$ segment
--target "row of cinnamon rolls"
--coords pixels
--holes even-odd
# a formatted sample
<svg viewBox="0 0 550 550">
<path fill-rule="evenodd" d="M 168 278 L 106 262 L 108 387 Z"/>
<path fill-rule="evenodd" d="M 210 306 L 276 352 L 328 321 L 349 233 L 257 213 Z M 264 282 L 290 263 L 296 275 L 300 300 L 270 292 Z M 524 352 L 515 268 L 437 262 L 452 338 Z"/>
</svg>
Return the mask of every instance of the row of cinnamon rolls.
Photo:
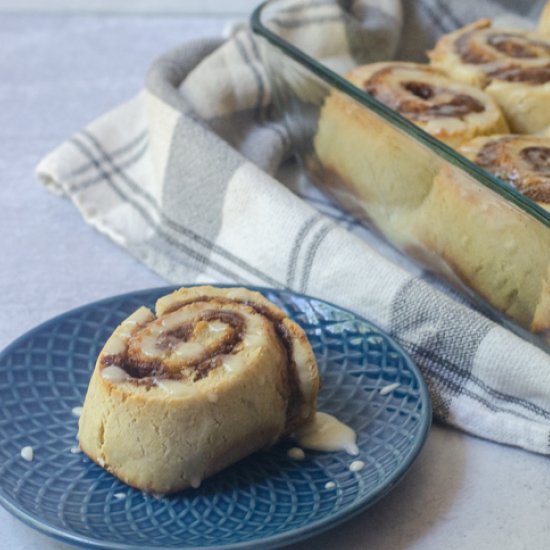
<svg viewBox="0 0 550 550">
<path fill-rule="evenodd" d="M 468 174 L 407 137 L 407 125 L 393 126 L 343 93 L 335 92 L 328 96 L 322 107 L 314 140 L 315 155 L 309 160 L 309 167 L 338 201 L 378 228 L 391 243 L 411 254 L 458 286 L 481 297 L 492 306 L 525 328 L 543 334 L 550 342 L 550 232 L 548 228 L 489 189 L 480 185 Z M 550 1 L 536 32 L 494 28 L 488 20 L 479 21 L 444 36 L 428 54 L 431 63 L 383 62 L 358 67 L 345 75 L 353 84 L 544 208 L 550 210 L 550 31 Z"/>
</svg>

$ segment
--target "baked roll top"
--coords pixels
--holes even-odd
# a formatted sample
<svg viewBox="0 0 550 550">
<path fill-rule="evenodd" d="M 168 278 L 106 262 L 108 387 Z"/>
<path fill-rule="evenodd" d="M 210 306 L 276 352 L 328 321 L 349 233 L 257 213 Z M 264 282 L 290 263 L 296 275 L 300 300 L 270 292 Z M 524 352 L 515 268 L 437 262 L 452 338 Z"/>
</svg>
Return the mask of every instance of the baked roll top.
<svg viewBox="0 0 550 550">
<path fill-rule="evenodd" d="M 432 66 L 443 71 L 456 81 L 482 88 L 494 98 L 504 111 L 512 130 L 519 133 L 534 133 L 544 130 L 550 123 L 550 111 L 547 107 L 550 96 L 550 37 L 542 33 L 493 28 L 489 20 L 481 20 L 444 36 L 429 54 Z"/>
<path fill-rule="evenodd" d="M 270 446 L 312 418 L 314 414 L 319 381 L 314 355 L 302 329 L 259 293 L 241 289 L 221 289 L 210 287 L 196 287 L 177 291 L 160 299 L 156 306 L 156 315 L 142 307 L 120 324 L 106 343 L 98 358 L 85 401 L 79 427 L 80 444 L 85 454 L 128 484 L 152 492 L 167 493 L 198 485 L 201 480 L 256 450 Z"/>
<path fill-rule="evenodd" d="M 499 136 L 483 137 L 477 138 L 465 144 L 460 148 L 460 152 L 477 164 L 511 185 L 523 194 L 550 211 L 550 138 L 535 136 L 501 135 Z"/>
<path fill-rule="evenodd" d="M 478 89 L 453 82 L 442 73 L 428 66 L 419 64 L 400 62 L 387 62 L 362 66 L 355 69 L 346 75 L 351 82 L 413 122 L 435 137 L 454 147 L 474 136 L 506 131 L 507 125 L 500 110 L 493 100 Z"/>
</svg>

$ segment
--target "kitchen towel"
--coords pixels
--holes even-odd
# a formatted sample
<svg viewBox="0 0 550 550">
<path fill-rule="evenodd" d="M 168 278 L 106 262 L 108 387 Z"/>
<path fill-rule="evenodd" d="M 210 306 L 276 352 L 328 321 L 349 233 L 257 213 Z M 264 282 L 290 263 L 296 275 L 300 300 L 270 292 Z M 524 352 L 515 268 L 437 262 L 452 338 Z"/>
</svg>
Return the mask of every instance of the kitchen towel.
<svg viewBox="0 0 550 550">
<path fill-rule="evenodd" d="M 227 39 L 202 40 L 182 45 L 153 62 L 143 89 L 137 96 L 91 123 L 45 157 L 36 169 L 39 179 L 49 190 L 69 197 L 88 222 L 168 280 L 177 283 L 217 282 L 288 288 L 328 300 L 363 315 L 391 333 L 414 358 L 428 382 L 436 418 L 478 436 L 550 455 L 550 356 L 470 307 L 455 295 L 433 284 L 428 276 L 379 251 L 368 232 L 330 202 L 302 176 L 285 185 L 274 176 L 289 165 L 290 145 L 286 130 L 273 111 L 269 84 L 254 37 L 246 25 L 235 26 Z M 397 0 L 358 0 L 350 2 L 292 0 L 277 14 L 279 31 L 313 51 L 329 54 L 331 48 L 350 47 L 342 22 L 343 9 L 364 27 L 365 41 L 383 55 L 414 59 L 441 34 L 479 17 L 497 15 L 515 7 L 503 0 L 451 2 L 428 0 L 401 3 Z M 533 3 L 517 3 L 516 13 L 526 16 Z"/>
</svg>

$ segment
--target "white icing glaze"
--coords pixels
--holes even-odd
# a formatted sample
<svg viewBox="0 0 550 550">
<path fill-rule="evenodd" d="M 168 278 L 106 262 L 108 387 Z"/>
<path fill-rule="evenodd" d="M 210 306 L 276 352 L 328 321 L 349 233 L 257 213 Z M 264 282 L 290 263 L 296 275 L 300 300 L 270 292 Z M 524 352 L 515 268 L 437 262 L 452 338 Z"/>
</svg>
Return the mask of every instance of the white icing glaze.
<svg viewBox="0 0 550 550">
<path fill-rule="evenodd" d="M 184 361 L 192 359 L 201 354 L 205 350 L 205 346 L 201 343 L 197 342 L 182 342 L 182 343 L 177 345 L 177 346 L 174 350 L 174 355 L 179 359 Z"/>
<path fill-rule="evenodd" d="M 102 378 L 111 382 L 115 383 L 122 382 L 128 379 L 129 375 L 121 368 L 115 365 L 112 365 L 102 368 L 100 372 Z"/>
<path fill-rule="evenodd" d="M 141 353 L 147 357 L 155 357 L 160 355 L 159 350 L 157 346 L 157 336 L 148 336 L 142 339 L 139 346 Z"/>
<path fill-rule="evenodd" d="M 186 307 L 164 315 L 161 323 L 150 328 L 158 335 L 163 329 L 169 330 L 191 321 L 193 321 L 197 314 L 200 310 L 195 303 Z"/>
<path fill-rule="evenodd" d="M 213 321 L 210 321 L 205 329 L 207 331 L 210 333 L 214 334 L 226 331 L 229 327 L 224 323 L 220 321 L 216 320 L 211 320 Z"/>
<path fill-rule="evenodd" d="M 26 446 L 21 449 L 20 454 L 23 459 L 29 462 L 33 460 L 34 456 L 34 450 L 32 446 Z"/>
<path fill-rule="evenodd" d="M 155 318 L 153 314 L 147 307 L 141 307 L 133 313 L 118 326 L 106 343 L 102 351 L 102 355 L 116 355 L 124 352 L 127 346 L 128 340 L 141 324 L 145 323 Z"/>
<path fill-rule="evenodd" d="M 455 132 L 457 133 L 465 130 L 466 126 L 465 122 L 459 119 L 455 118 L 446 117 L 444 118 L 437 118 L 431 119 L 425 123 L 425 127 L 428 132 L 432 134 L 438 134 L 444 132 Z"/>
<path fill-rule="evenodd" d="M 287 452 L 287 456 L 290 458 L 297 460 L 302 460 L 305 458 L 305 454 L 303 450 L 301 448 L 297 447 L 291 447 Z"/>
<path fill-rule="evenodd" d="M 241 288 L 236 288 L 221 292 L 217 289 L 207 286 L 189 289 L 183 294 L 177 292 L 162 298 L 157 303 L 157 311 L 164 316 L 160 321 L 150 324 L 146 333 L 140 335 L 140 349 L 148 357 L 160 357 L 166 352 L 157 346 L 158 339 L 164 331 L 172 329 L 186 323 L 195 322 L 204 309 L 204 303 L 190 303 L 170 313 L 162 314 L 169 308 L 185 300 L 191 300 L 204 296 L 216 298 L 220 296 L 240 302 L 255 300 L 264 305 L 262 296 Z M 222 311 L 234 311 L 240 313 L 245 319 L 246 324 L 240 353 L 226 355 L 221 358 L 223 368 L 229 373 L 238 373 L 244 369 L 249 362 L 254 362 L 257 356 L 262 353 L 265 334 L 264 325 L 264 316 L 244 311 L 241 304 L 233 304 L 227 303 L 218 308 Z M 201 325 L 200 330 L 196 329 L 188 341 L 179 343 L 170 350 L 173 355 L 184 362 L 202 353 L 218 339 L 223 337 L 223 333 L 232 329 L 227 324 L 216 319 Z M 308 404 L 311 400 L 315 378 L 312 374 L 314 359 L 307 345 L 303 345 L 290 331 L 291 342 L 301 394 L 306 403 L 300 410 L 301 418 L 307 418 L 312 413 Z M 259 384 L 264 384 L 266 379 L 262 378 Z"/>
<path fill-rule="evenodd" d="M 237 355 L 224 355 L 222 358 L 222 367 L 228 372 L 234 372 L 240 370 L 243 365 L 243 360 Z"/>
<path fill-rule="evenodd" d="M 78 454 L 82 452 L 79 446 L 74 446 L 70 448 L 70 452 L 73 454 Z"/>
<path fill-rule="evenodd" d="M 118 492 L 119 493 L 114 493 L 113 497 L 119 500 L 122 500 L 126 498 L 128 496 L 124 493 Z"/>
<path fill-rule="evenodd" d="M 400 386 L 400 384 L 398 383 L 393 383 L 385 386 L 380 389 L 379 393 L 383 396 L 388 394 L 392 392 Z"/>
<path fill-rule="evenodd" d="M 358 472 L 362 470 L 365 466 L 364 462 L 360 460 L 355 460 L 357 461 L 354 461 L 350 464 L 349 469 L 352 472 Z"/>
<path fill-rule="evenodd" d="M 157 387 L 163 390 L 168 394 L 178 396 L 190 395 L 194 393 L 193 388 L 180 381 L 176 380 L 164 379 L 156 379 L 156 377 L 153 381 Z"/>
<path fill-rule="evenodd" d="M 335 482 L 329 481 L 331 482 L 327 482 L 324 487 L 328 490 L 331 490 L 336 488 L 336 486 Z"/>
<path fill-rule="evenodd" d="M 83 407 L 81 406 L 75 406 L 77 407 L 73 407 L 71 411 L 74 416 L 79 417 L 81 416 L 83 409 Z"/>
<path fill-rule="evenodd" d="M 216 393 L 212 392 L 208 392 L 207 397 L 208 401 L 212 403 L 217 403 L 218 401 L 218 396 Z"/>
<path fill-rule="evenodd" d="M 321 412 L 316 412 L 314 419 L 295 432 L 294 436 L 297 441 L 303 448 L 320 451 L 338 451 L 342 450 L 351 455 L 357 455 L 359 452 L 356 442 L 356 435 L 354 430 L 338 420 L 334 416 Z"/>
<path fill-rule="evenodd" d="M 134 326 L 143 324 L 153 319 L 154 315 L 147 307 L 141 307 L 133 313 L 120 324 L 123 326 Z"/>
<path fill-rule="evenodd" d="M 103 349 L 103 355 L 116 355 L 124 352 L 126 348 L 127 337 L 124 337 L 119 334 L 115 332 L 112 335 L 106 343 Z"/>
<path fill-rule="evenodd" d="M 199 488 L 202 482 L 202 479 L 198 476 L 194 476 L 190 479 L 190 483 L 191 487 L 195 488 L 195 489 Z"/>
<path fill-rule="evenodd" d="M 204 303 L 195 303 L 167 314 L 159 321 L 150 324 L 145 332 L 140 335 L 140 350 L 148 357 L 164 357 L 167 353 L 166 349 L 158 346 L 159 338 L 167 331 L 189 323 L 194 323 L 195 327 L 187 341 L 173 342 L 168 353 L 185 362 L 203 353 L 209 348 L 215 346 L 216 342 L 224 338 L 232 330 L 230 325 L 219 320 L 201 321 L 199 316 L 204 310 Z M 235 309 L 230 304 L 222 306 L 221 311 Z"/>
</svg>

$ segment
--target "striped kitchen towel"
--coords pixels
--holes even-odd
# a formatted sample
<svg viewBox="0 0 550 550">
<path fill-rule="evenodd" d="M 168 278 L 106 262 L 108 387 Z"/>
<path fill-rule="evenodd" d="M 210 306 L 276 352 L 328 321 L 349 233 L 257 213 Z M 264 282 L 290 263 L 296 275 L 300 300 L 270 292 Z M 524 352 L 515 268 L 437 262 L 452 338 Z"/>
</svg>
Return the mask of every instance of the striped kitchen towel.
<svg viewBox="0 0 550 550">
<path fill-rule="evenodd" d="M 50 190 L 69 197 L 88 222 L 168 280 L 177 283 L 220 282 L 288 288 L 325 299 L 360 313 L 391 333 L 414 358 L 422 370 L 430 388 L 436 417 L 469 433 L 550 455 L 550 359 L 546 354 L 473 309 L 452 294 L 434 286 L 426 275 L 402 265 L 400 259 L 380 252 L 371 235 L 300 176 L 283 185 L 280 170 L 289 168 L 289 140 L 283 124 L 273 116 L 270 89 L 257 47 L 249 28 L 234 29 L 228 40 L 205 40 L 183 45 L 153 62 L 143 90 L 134 98 L 91 123 L 44 158 L 36 169 L 40 180 Z M 503 11 L 504 0 L 451 2 L 428 0 L 404 3 L 405 18 L 399 0 L 358 0 L 350 2 L 294 0 L 278 17 L 281 30 L 313 51 L 330 55 L 330 48 L 348 47 L 341 9 L 347 9 L 364 26 L 366 40 L 384 56 L 414 59 L 441 34 L 480 16 L 490 16 Z M 518 10 L 533 9 L 533 3 L 517 3 Z"/>
</svg>

